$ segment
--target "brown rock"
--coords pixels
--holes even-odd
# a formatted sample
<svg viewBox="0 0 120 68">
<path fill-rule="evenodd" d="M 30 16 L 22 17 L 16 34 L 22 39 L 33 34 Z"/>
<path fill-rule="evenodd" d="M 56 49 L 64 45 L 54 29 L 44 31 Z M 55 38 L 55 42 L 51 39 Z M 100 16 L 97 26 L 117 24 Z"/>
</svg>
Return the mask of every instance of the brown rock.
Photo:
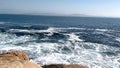
<svg viewBox="0 0 120 68">
<path fill-rule="evenodd" d="M 75 64 L 66 65 L 62 64 L 53 64 L 49 65 L 45 65 L 41 67 L 46 68 L 89 68 L 86 66 Z"/>
<path fill-rule="evenodd" d="M 39 66 L 38 65 L 31 62 L 30 62 L 28 57 L 25 53 L 21 52 L 7 52 L 9 53 L 0 54 L 0 68 L 43 68 Z"/>
<path fill-rule="evenodd" d="M 65 65 L 63 64 L 50 64 L 52 65 L 47 65 L 41 66 L 44 68 L 64 68 Z"/>
<path fill-rule="evenodd" d="M 18 61 L 14 61 L 12 62 L 5 62 L 1 64 L 0 63 L 0 68 L 23 68 L 24 65 L 20 62 Z"/>
<path fill-rule="evenodd" d="M 23 66 L 25 66 L 22 68 L 43 68 L 39 66 L 38 65 L 28 61 L 29 62 L 25 62 Z"/>
<path fill-rule="evenodd" d="M 65 68 L 87 68 L 89 67 L 81 65 L 75 64 L 69 64 L 71 65 L 66 65 Z"/>
<path fill-rule="evenodd" d="M 0 64 L 0 68 L 42 68 L 36 64 L 33 63 L 28 61 L 21 62 L 19 61 L 15 61 L 11 62 L 7 62 L 3 64 Z"/>
<path fill-rule="evenodd" d="M 14 56 L 19 57 L 20 60 L 29 60 L 29 58 L 25 53 L 21 52 L 6 52 L 8 53 L 0 54 L 0 56 L 12 56 L 10 57 Z"/>
</svg>

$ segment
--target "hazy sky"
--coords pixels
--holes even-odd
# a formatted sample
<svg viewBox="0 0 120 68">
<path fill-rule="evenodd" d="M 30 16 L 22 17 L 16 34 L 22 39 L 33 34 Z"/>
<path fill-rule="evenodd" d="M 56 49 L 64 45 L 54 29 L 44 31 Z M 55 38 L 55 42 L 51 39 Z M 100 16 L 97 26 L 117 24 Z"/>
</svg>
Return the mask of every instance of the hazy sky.
<svg viewBox="0 0 120 68">
<path fill-rule="evenodd" d="M 30 14 L 48 13 L 55 14 L 83 14 L 88 15 L 101 16 L 105 16 L 120 17 L 120 0 L 0 0 L 0 11 L 1 15 L 3 13 L 13 13 L 24 14 L 22 13 L 27 14 L 25 13 Z"/>
</svg>

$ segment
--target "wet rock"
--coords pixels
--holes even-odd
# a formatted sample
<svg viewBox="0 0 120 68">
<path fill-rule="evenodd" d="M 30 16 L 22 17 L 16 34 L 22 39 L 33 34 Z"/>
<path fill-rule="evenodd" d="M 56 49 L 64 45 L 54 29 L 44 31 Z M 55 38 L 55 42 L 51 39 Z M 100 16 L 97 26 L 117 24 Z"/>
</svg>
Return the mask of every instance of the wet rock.
<svg viewBox="0 0 120 68">
<path fill-rule="evenodd" d="M 71 64 L 69 65 L 65 65 L 65 68 L 87 68 L 89 67 L 81 65 L 75 64 Z"/>
<path fill-rule="evenodd" d="M 64 68 L 64 64 L 53 64 L 49 65 L 45 65 L 41 67 L 45 68 Z"/>
<path fill-rule="evenodd" d="M 66 65 L 64 64 L 53 64 L 49 65 L 45 65 L 41 67 L 46 68 L 87 68 L 89 67 L 81 65 L 75 64 Z"/>
</svg>

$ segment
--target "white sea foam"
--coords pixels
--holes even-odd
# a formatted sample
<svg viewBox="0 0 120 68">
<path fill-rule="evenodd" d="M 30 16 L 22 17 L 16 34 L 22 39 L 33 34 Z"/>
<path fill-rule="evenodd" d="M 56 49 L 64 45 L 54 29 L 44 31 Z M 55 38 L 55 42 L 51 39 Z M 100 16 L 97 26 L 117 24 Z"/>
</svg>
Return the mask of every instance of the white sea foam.
<svg viewBox="0 0 120 68">
<path fill-rule="evenodd" d="M 61 28 L 57 27 L 59 28 L 51 27 L 47 28 L 49 29 L 41 30 L 34 30 L 20 29 L 9 29 L 8 32 L 22 32 L 35 33 L 48 32 L 52 32 L 50 33 L 57 32 L 62 32 L 63 31 L 75 29 L 76 30 L 95 30 L 97 32 L 106 32 L 113 31 L 115 30 L 102 29 L 92 29 L 88 28 L 90 29 L 86 28 L 79 28 L 75 27 Z"/>
<path fill-rule="evenodd" d="M 16 50 L 25 51 L 25 49 L 28 54 L 29 54 L 30 58 L 34 58 L 32 60 L 37 63 L 41 65 L 47 64 L 58 63 L 56 64 L 61 63 L 67 64 L 74 63 L 81 64 L 89 66 L 91 68 L 116 68 L 118 67 L 120 63 L 118 62 L 119 56 L 117 59 L 114 55 L 113 57 L 108 56 L 104 56 L 98 52 L 104 52 L 111 51 L 111 52 L 115 51 L 120 50 L 119 48 L 111 48 L 110 46 L 94 43 L 77 42 L 73 44 L 73 43 L 69 41 L 65 41 L 62 43 L 35 43 L 25 44 L 23 44 L 28 46 L 15 46 L 13 43 L 13 46 L 9 46 L 9 44 L 4 44 L 7 45 L 6 47 L 2 46 L 0 51 L 5 50 L 7 51 L 12 50 Z M 68 48 L 68 53 L 64 53 L 65 51 L 63 50 L 65 46 L 66 47 Z M 86 48 L 88 46 L 91 48 Z M 28 53 L 29 51 L 30 53 L 30 54 Z"/>
<path fill-rule="evenodd" d="M 49 35 L 52 35 L 54 33 L 62 32 L 73 29 L 84 30 L 87 28 L 77 28 L 73 27 L 65 28 L 61 28 L 49 27 L 48 29 L 42 30 L 34 30 L 22 29 L 9 29 L 8 32 L 19 32 L 32 33 L 38 33 L 45 32 L 49 32 Z"/>
<path fill-rule="evenodd" d="M 120 42 L 120 38 L 118 36 L 115 40 L 119 42 Z"/>
<path fill-rule="evenodd" d="M 68 29 L 78 29 L 85 30 L 87 28 L 83 28 L 71 27 L 66 28 L 62 27 L 64 28 L 53 28 L 56 29 L 63 29 L 61 30 Z"/>
<path fill-rule="evenodd" d="M 0 33 L 0 49 L 1 47 L 0 52 L 5 51 L 11 51 L 15 50 L 22 51 L 26 52 L 32 59 L 31 60 L 41 65 L 47 64 L 58 63 L 56 64 L 60 63 L 69 64 L 74 63 L 86 65 L 90 67 L 91 68 L 119 68 L 120 62 L 119 63 L 120 58 L 120 54 L 114 55 L 108 55 L 103 53 L 111 52 L 115 52 L 120 51 L 120 48 L 96 43 L 86 42 L 85 42 L 79 38 L 79 36 L 74 33 L 66 34 L 66 35 L 70 36 L 67 38 L 69 39 L 65 41 L 61 40 L 60 41 L 55 43 L 45 42 L 38 43 L 34 42 L 28 42 L 31 41 L 36 40 L 36 38 L 27 35 L 23 36 L 19 36 L 19 37 L 15 35 L 11 34 Z M 51 28 L 46 31 L 52 32 L 57 30 L 53 29 L 55 28 Z M 19 43 L 24 43 L 21 45 L 15 45 Z"/>
<path fill-rule="evenodd" d="M 48 28 L 47 30 L 33 30 L 21 29 L 9 29 L 8 32 L 21 32 L 34 33 L 39 33 L 44 32 L 48 32 L 52 33 L 53 32 L 58 32 L 54 30 L 56 29 L 52 28 Z"/>
<path fill-rule="evenodd" d="M 69 35 L 69 40 L 74 41 L 84 41 L 78 37 L 80 36 L 78 36 L 73 33 L 67 35 Z"/>
<path fill-rule="evenodd" d="M 108 31 L 113 31 L 115 30 L 103 29 L 94 29 L 97 31 L 107 32 Z"/>
<path fill-rule="evenodd" d="M 8 32 L 24 32 L 31 33 L 35 33 L 48 32 L 56 32 L 54 28 L 49 28 L 46 30 L 33 30 L 21 29 L 9 29 Z"/>
<path fill-rule="evenodd" d="M 5 24 L 5 22 L 0 22 L 0 24 Z"/>
<path fill-rule="evenodd" d="M 12 44 L 23 43 L 29 41 L 35 40 L 35 38 L 30 36 L 23 36 L 17 37 L 16 35 L 6 34 L 0 33 L 0 45 L 7 44 Z"/>
</svg>

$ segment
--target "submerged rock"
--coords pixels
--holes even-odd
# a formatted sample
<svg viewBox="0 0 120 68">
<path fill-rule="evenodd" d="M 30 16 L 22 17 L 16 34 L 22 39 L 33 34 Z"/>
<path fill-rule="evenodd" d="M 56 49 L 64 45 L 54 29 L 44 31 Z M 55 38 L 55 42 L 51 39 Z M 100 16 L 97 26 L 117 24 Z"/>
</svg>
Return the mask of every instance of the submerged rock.
<svg viewBox="0 0 120 68">
<path fill-rule="evenodd" d="M 41 67 L 46 68 L 87 68 L 89 67 L 81 65 L 75 64 L 66 65 L 64 64 L 53 64 L 49 65 L 45 65 Z"/>
<path fill-rule="evenodd" d="M 21 52 L 7 52 L 9 53 L 0 54 L 0 68 L 43 68 L 41 67 L 36 64 L 29 61 L 29 58 L 25 53 Z"/>
</svg>

